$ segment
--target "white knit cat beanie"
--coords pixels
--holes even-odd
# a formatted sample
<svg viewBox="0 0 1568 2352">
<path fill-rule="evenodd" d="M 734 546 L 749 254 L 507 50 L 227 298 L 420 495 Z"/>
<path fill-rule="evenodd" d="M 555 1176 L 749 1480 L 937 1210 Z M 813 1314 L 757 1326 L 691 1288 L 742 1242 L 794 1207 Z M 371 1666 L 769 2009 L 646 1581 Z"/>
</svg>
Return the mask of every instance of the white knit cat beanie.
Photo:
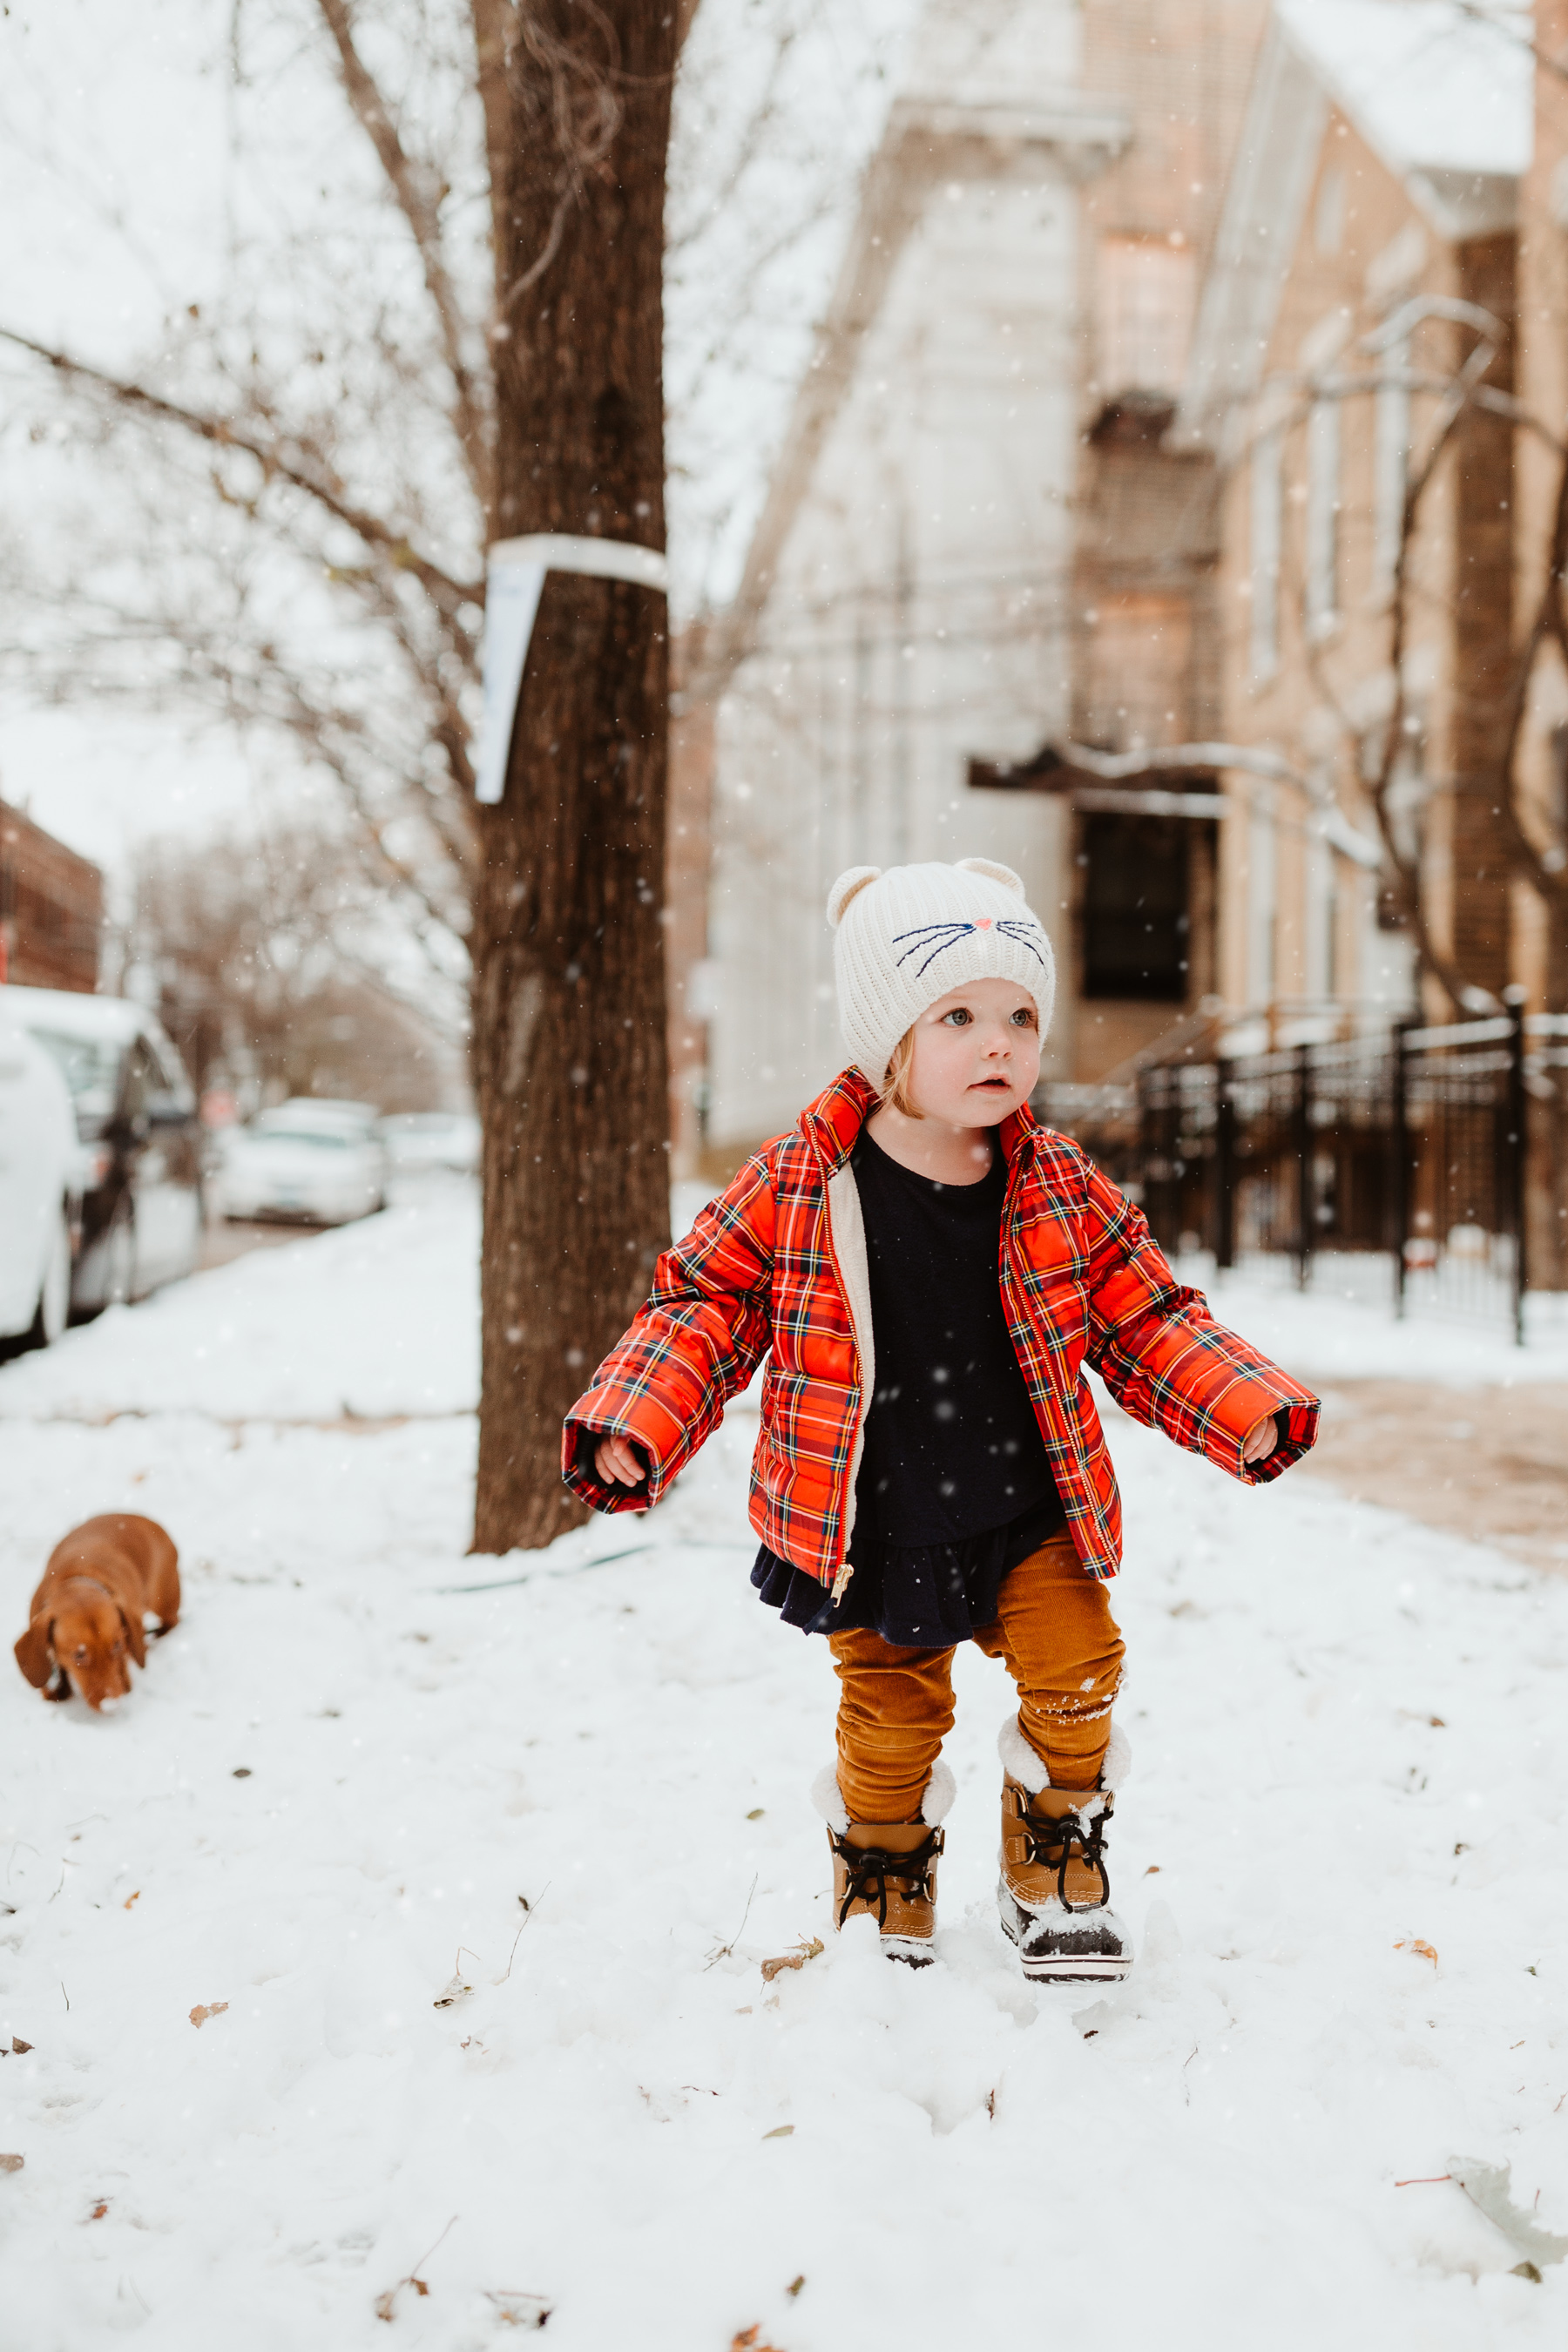
<svg viewBox="0 0 1568 2352">
<path fill-rule="evenodd" d="M 1025 901 L 1023 881 L 1010 867 L 989 860 L 971 857 L 953 864 L 930 862 L 882 869 L 866 865 L 840 875 L 828 894 L 826 918 L 836 931 L 835 967 L 842 1031 L 856 1065 L 875 1087 L 882 1087 L 893 1051 L 906 1032 L 931 1003 L 967 982 L 994 977 L 1014 981 L 1034 997 L 1042 1037 L 1048 1027 L 1054 1001 L 1054 960 L 1048 937 Z"/>
</svg>

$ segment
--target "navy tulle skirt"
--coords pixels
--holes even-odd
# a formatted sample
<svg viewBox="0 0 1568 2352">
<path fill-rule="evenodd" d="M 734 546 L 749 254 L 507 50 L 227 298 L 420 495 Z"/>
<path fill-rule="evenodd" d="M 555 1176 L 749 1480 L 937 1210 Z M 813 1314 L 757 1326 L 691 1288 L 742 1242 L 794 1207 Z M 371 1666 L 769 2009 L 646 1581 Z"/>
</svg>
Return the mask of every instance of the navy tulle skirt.
<svg viewBox="0 0 1568 2352">
<path fill-rule="evenodd" d="M 926 1546 L 896 1546 L 854 1531 L 848 1552 L 854 1573 L 840 1601 L 835 1605 L 825 1585 L 763 1547 L 751 1571 L 751 1580 L 765 1605 L 778 1610 L 782 1622 L 809 1634 L 871 1628 L 896 1647 L 950 1648 L 997 1620 L 1001 1587 L 1010 1570 L 1066 1527 L 1065 1514 L 1054 1488 L 1010 1522 L 956 1541 Z"/>
</svg>

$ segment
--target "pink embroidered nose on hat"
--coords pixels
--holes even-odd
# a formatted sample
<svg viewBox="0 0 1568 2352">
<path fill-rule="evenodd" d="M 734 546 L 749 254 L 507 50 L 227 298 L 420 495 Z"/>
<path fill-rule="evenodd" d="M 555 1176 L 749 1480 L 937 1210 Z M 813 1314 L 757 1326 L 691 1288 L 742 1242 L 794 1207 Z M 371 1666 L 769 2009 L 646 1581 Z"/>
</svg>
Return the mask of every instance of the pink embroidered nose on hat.
<svg viewBox="0 0 1568 2352">
<path fill-rule="evenodd" d="M 1021 878 L 1005 865 L 984 859 L 964 859 L 953 864 L 929 862 L 883 869 L 868 866 L 852 867 L 838 877 L 828 893 L 826 918 L 835 929 L 835 968 L 842 1032 L 856 1065 L 874 1086 L 881 1087 L 898 1042 L 929 1004 L 968 982 L 993 977 L 1011 980 L 1027 991 L 1036 1003 L 1042 1036 L 1048 1027 L 1054 1001 L 1054 958 L 1045 929 L 1026 904 Z"/>
</svg>

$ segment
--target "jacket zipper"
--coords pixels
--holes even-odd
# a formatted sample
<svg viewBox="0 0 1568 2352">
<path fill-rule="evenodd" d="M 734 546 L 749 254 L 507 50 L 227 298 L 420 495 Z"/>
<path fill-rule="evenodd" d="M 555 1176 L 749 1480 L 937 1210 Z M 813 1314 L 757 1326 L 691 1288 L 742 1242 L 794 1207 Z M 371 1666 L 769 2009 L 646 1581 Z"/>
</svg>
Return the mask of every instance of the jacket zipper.
<svg viewBox="0 0 1568 2352">
<path fill-rule="evenodd" d="M 864 1393 L 864 1364 L 846 1284 L 837 1255 L 827 1177 L 823 1154 L 814 1137 L 813 1148 L 817 1157 L 830 1260 L 849 1323 L 856 1360 L 857 1388 L 859 1403 L 839 1491 L 835 1539 L 845 1547 L 843 1556 L 836 1562 L 829 1586 L 829 1598 L 836 1604 L 847 1590 L 855 1571 L 847 1556 L 848 1539 L 846 1528 L 849 1496 L 857 1465 L 857 1453 L 869 1402 Z"/>
</svg>

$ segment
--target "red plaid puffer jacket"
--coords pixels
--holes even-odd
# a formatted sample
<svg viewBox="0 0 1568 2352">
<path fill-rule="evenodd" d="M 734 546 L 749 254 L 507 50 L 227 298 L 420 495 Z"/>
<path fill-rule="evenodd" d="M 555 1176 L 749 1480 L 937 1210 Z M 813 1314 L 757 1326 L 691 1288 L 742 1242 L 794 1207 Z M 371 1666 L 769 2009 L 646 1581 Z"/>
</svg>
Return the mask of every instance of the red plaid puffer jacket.
<svg viewBox="0 0 1568 2352">
<path fill-rule="evenodd" d="M 569 1486 L 600 1511 L 647 1509 L 705 1440 L 768 1350 L 752 1489 L 751 1520 L 762 1541 L 781 1557 L 841 1591 L 872 1349 L 863 1234 L 847 1159 L 877 1097 L 857 1071 L 845 1072 L 802 1114 L 796 1129 L 758 1152 L 658 1264 L 649 1300 L 567 1419 L 563 1471 Z M 1202 1294 L 1179 1285 L 1142 1215 L 1070 1139 L 1041 1126 L 1025 1108 L 999 1130 L 1009 1170 L 999 1274 L 1005 1314 L 1079 1556 L 1089 1574 L 1110 1579 L 1121 1564 L 1121 1507 L 1114 1474 L 1083 1366 L 1092 1365 L 1126 1412 L 1249 1484 L 1270 1481 L 1309 1449 L 1316 1437 L 1319 1400 L 1212 1319 Z M 602 1433 L 624 1433 L 645 1451 L 650 1475 L 636 1490 L 603 1483 L 593 1464 L 594 1443 Z M 1263 1462 L 1243 1465 L 1243 1443 L 1261 1419 L 1285 1412 L 1289 1436 Z"/>
</svg>

